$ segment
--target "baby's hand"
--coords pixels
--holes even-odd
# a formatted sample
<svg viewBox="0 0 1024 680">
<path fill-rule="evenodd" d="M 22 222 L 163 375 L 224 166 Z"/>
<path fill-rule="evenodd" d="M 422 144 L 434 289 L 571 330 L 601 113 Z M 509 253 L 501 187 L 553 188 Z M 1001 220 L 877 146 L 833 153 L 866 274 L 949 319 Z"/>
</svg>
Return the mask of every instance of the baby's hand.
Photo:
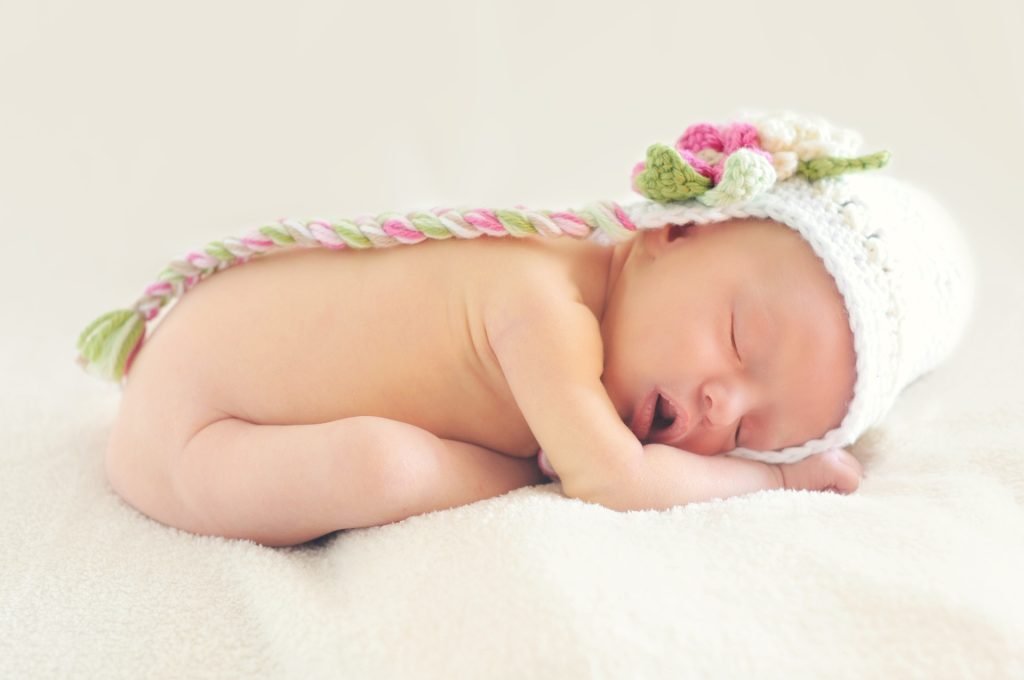
<svg viewBox="0 0 1024 680">
<path fill-rule="evenodd" d="M 810 456 L 796 463 L 779 465 L 783 478 L 784 487 L 788 489 L 801 489 L 819 491 L 830 491 L 847 494 L 857 490 L 862 476 L 862 467 L 856 458 L 843 449 L 835 449 Z"/>
</svg>

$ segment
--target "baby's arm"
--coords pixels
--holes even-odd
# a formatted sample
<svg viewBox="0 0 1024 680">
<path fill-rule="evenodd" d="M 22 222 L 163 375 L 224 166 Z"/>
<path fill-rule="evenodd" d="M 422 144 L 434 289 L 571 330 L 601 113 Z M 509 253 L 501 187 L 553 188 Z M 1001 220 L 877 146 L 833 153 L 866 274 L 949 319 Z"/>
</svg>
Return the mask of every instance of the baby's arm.
<svg viewBox="0 0 1024 680">
<path fill-rule="evenodd" d="M 658 444 L 642 445 L 619 417 L 600 380 L 603 364 L 599 324 L 589 309 L 579 302 L 558 304 L 535 301 L 529 310 L 524 308 L 488 325 L 490 342 L 515 399 L 568 496 L 622 510 L 658 509 L 774 488 L 831 489 L 847 492 L 855 489 L 861 475 L 855 459 L 844 452 L 813 456 L 795 465 L 778 466 L 723 456 L 709 457 Z"/>
<path fill-rule="evenodd" d="M 726 456 L 704 456 L 669 446 L 653 443 L 644 446 L 644 464 L 635 471 L 643 477 L 622 485 L 599 500 L 601 504 L 618 510 L 664 509 L 685 503 L 724 498 L 771 489 L 792 489 L 851 493 L 858 488 L 861 477 L 861 465 L 846 450 L 836 449 L 790 464 L 770 464 Z"/>
<path fill-rule="evenodd" d="M 494 306 L 502 315 L 485 319 L 489 341 L 515 400 L 538 443 L 559 476 L 566 495 L 596 502 L 634 473 L 630 471 L 642 461 L 642 445 L 619 417 L 600 379 L 603 360 L 599 325 L 592 312 L 582 302 L 558 301 L 553 295 L 544 300 L 516 299 Z"/>
</svg>

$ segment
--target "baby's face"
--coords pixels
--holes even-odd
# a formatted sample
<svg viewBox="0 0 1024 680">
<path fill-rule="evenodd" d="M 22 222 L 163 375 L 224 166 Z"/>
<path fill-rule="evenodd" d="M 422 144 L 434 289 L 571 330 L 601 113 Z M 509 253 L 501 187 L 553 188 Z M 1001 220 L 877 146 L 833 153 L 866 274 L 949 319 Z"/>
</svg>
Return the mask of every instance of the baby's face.
<svg viewBox="0 0 1024 680">
<path fill-rule="evenodd" d="M 799 445 L 821 436 L 841 423 L 852 397 L 856 375 L 853 339 L 842 298 L 821 261 L 797 232 L 775 222 L 751 219 L 644 231 L 637 236 L 617 280 L 611 283 L 601 324 L 605 353 L 603 382 L 620 415 L 629 423 L 654 388 L 670 397 L 687 423 L 684 435 L 670 444 L 695 453 L 713 455 L 741 447 L 765 451 Z M 637 428 L 645 443 L 653 441 L 664 422 L 655 418 L 655 427 L 644 437 L 644 423 Z"/>
</svg>

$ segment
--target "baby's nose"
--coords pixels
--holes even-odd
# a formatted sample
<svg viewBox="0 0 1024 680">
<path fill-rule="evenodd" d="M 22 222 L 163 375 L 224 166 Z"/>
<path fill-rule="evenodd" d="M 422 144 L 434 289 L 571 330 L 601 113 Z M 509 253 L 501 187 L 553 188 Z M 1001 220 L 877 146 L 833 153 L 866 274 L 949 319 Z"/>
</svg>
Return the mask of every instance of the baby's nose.
<svg viewBox="0 0 1024 680">
<path fill-rule="evenodd" d="M 734 422 L 742 413 L 744 399 L 739 389 L 727 387 L 721 384 L 708 383 L 705 387 L 702 395 L 700 416 L 714 426 L 723 426 Z"/>
</svg>

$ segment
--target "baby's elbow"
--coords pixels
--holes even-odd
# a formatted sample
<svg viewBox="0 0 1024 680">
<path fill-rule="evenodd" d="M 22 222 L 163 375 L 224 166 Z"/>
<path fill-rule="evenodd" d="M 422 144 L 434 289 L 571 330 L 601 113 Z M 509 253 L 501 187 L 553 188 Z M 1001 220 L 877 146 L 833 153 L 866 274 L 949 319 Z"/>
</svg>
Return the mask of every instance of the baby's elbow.
<svg viewBox="0 0 1024 680">
<path fill-rule="evenodd" d="M 583 501 L 589 503 L 597 503 L 599 489 L 595 488 L 593 484 L 589 483 L 585 483 L 578 477 L 567 477 L 563 476 L 560 480 L 563 495 L 569 498 Z"/>
<path fill-rule="evenodd" d="M 605 469 L 601 475 L 587 475 L 584 479 L 579 476 L 561 479 L 563 494 L 568 497 L 595 504 L 617 511 L 626 511 L 636 509 L 630 491 L 632 487 L 631 480 L 635 478 L 635 471 L 632 464 L 625 463 L 620 466 L 616 466 L 613 470 Z"/>
<path fill-rule="evenodd" d="M 567 497 L 598 505 L 615 511 L 622 512 L 638 509 L 630 497 L 621 490 L 607 488 L 597 489 L 591 488 L 584 490 L 567 489 L 563 484 L 563 492 Z"/>
</svg>

